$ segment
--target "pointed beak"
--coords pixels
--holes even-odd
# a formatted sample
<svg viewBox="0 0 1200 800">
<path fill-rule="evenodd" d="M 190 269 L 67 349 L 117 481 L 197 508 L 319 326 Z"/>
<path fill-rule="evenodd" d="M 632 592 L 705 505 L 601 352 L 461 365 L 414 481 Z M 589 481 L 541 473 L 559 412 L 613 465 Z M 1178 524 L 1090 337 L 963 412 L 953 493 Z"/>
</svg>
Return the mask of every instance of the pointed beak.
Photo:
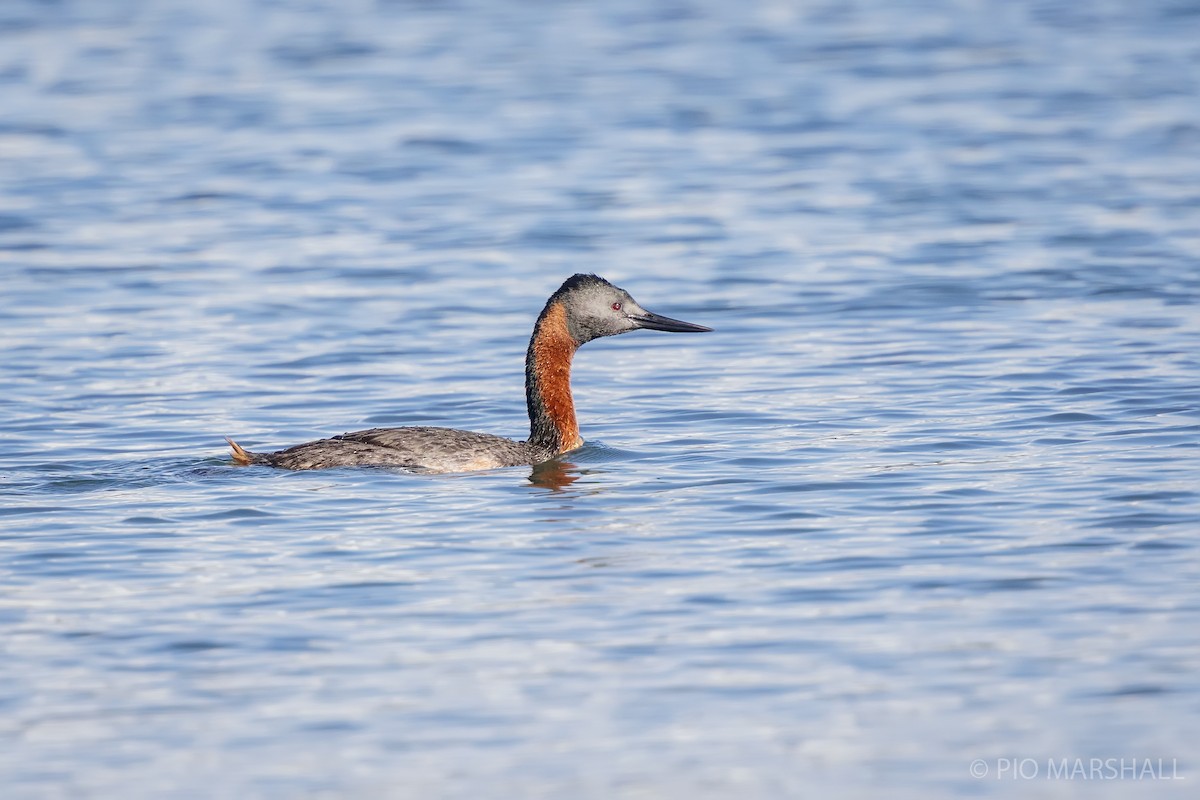
<svg viewBox="0 0 1200 800">
<path fill-rule="evenodd" d="M 670 318 L 649 312 L 644 312 L 640 314 L 632 314 L 628 317 L 641 329 L 655 330 L 669 332 L 712 332 L 712 328 Z"/>
</svg>

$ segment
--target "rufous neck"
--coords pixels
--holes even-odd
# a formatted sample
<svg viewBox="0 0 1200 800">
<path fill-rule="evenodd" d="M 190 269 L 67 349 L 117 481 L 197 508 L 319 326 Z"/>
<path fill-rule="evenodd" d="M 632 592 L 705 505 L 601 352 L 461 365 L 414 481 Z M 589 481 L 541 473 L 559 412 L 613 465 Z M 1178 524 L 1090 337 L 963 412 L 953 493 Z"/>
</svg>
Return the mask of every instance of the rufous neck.
<svg viewBox="0 0 1200 800">
<path fill-rule="evenodd" d="M 538 318 L 526 357 L 526 394 L 531 427 L 529 444 L 558 453 L 566 452 L 582 445 L 570 385 L 570 373 L 573 356 L 579 345 L 571 335 L 567 323 L 566 310 L 561 300 L 552 299 Z"/>
</svg>

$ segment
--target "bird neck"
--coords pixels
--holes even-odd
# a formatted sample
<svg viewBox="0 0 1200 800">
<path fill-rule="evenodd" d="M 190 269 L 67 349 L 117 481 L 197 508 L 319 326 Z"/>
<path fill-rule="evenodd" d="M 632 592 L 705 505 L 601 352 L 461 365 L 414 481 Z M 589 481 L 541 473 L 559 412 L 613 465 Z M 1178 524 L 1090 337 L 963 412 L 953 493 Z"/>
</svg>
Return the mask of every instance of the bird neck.
<svg viewBox="0 0 1200 800">
<path fill-rule="evenodd" d="M 552 298 L 537 320 L 526 356 L 526 395 L 531 428 L 528 444 L 558 454 L 577 448 L 583 444 L 578 427 L 570 384 L 570 372 L 573 356 L 579 344 L 571 335 L 567 325 L 566 310 L 561 300 Z"/>
</svg>

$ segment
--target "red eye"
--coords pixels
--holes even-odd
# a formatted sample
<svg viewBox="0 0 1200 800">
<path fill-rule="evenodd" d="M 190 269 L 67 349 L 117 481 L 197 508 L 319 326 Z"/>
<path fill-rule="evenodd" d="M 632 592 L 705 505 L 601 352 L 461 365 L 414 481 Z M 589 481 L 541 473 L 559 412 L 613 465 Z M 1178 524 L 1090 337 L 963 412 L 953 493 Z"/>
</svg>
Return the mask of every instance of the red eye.
<svg viewBox="0 0 1200 800">
<path fill-rule="evenodd" d="M 611 306 L 612 310 L 616 311 L 620 311 L 623 305 L 619 302 L 614 302 Z"/>
</svg>

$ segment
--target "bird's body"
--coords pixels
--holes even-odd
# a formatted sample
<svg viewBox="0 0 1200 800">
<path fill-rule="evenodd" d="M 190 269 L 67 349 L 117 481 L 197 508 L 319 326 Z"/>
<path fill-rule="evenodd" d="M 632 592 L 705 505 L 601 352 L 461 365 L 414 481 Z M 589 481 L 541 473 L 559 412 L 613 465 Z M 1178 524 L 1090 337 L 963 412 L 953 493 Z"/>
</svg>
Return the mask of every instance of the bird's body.
<svg viewBox="0 0 1200 800">
<path fill-rule="evenodd" d="M 326 468 L 336 466 L 364 466 L 391 467 L 424 472 L 462 472 L 539 463 L 559 454 L 553 451 L 496 435 L 439 427 L 416 426 L 393 428 L 378 428 L 348 433 L 299 445 L 272 453 L 249 453 L 230 441 L 235 459 L 241 463 L 266 465 L 296 470 Z"/>
<path fill-rule="evenodd" d="M 570 370 L 574 352 L 584 343 L 603 336 L 619 334 L 642 328 L 676 332 L 699 332 L 711 329 L 644 311 L 627 292 L 594 275 L 574 275 L 551 296 L 536 323 L 526 356 L 526 396 L 530 422 L 530 437 L 522 442 L 490 434 L 435 427 L 378 428 L 342 434 L 269 453 L 251 453 L 229 440 L 236 463 L 258 464 L 290 469 L 316 469 L 345 466 L 377 466 L 429 472 L 461 472 L 540 463 L 582 446 L 570 385 Z"/>
</svg>

